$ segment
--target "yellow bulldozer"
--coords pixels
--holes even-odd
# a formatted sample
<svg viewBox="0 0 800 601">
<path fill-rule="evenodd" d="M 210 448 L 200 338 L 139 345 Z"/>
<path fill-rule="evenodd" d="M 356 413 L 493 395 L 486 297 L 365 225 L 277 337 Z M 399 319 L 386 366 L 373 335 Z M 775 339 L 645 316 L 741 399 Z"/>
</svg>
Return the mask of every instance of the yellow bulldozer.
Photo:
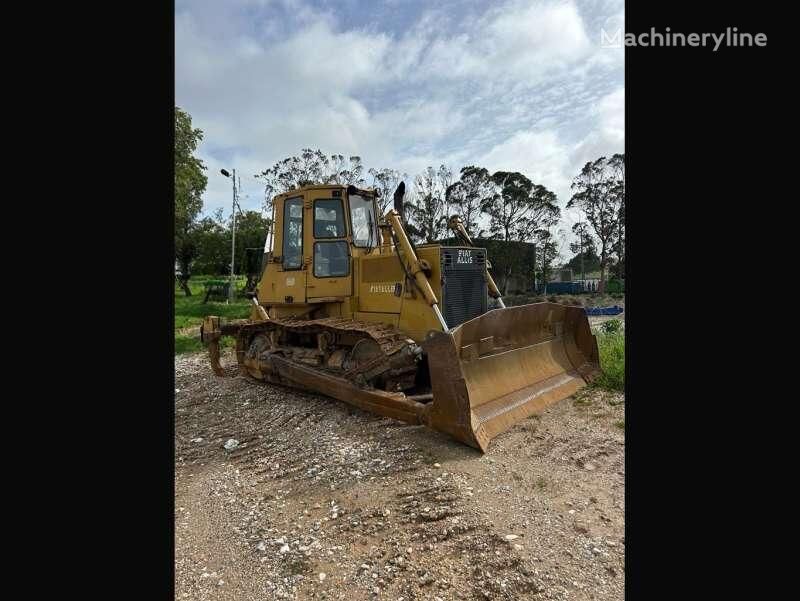
<svg viewBox="0 0 800 601">
<path fill-rule="evenodd" d="M 600 372 L 597 344 L 583 309 L 545 302 L 507 308 L 491 275 L 487 250 L 474 246 L 457 215 L 448 221 L 460 245 L 414 244 L 407 235 L 403 209 L 404 185 L 402 181 L 394 195 L 394 204 L 382 218 L 378 213 L 375 190 L 345 185 L 309 185 L 275 196 L 261 279 L 252 298 L 251 318 L 222 323 L 219 317 L 208 316 L 200 329 L 216 375 L 226 374 L 220 363 L 220 337 L 233 336 L 239 373 L 264 381 L 314 391 L 381 415 L 434 428 L 484 452 L 493 438 L 524 418 L 576 392 Z"/>
</svg>

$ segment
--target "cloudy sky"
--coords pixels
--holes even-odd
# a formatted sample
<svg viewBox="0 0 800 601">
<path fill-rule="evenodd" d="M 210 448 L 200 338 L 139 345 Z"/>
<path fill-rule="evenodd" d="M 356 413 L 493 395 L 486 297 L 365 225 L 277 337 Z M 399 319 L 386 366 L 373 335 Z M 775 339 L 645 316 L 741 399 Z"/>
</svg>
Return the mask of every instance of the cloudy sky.
<svg viewBox="0 0 800 601">
<path fill-rule="evenodd" d="M 464 164 L 521 172 L 557 193 L 562 208 L 569 197 L 569 184 L 585 161 L 624 150 L 624 50 L 600 47 L 600 30 L 623 21 L 623 0 L 512 0 L 507 2 L 468 0 L 425 1 L 421 0 L 175 0 L 175 101 L 205 133 L 198 153 L 208 167 L 209 184 L 204 197 L 204 212 L 230 206 L 231 182 L 218 173 L 220 168 L 235 168 L 242 179 L 242 208 L 260 209 L 264 191 L 253 175 L 305 147 L 318 148 L 327 154 L 361 155 L 367 167 L 390 167 L 414 175 L 427 166 L 449 165 L 456 173 Z M 575 219 L 569 214 L 565 226 Z"/>
</svg>

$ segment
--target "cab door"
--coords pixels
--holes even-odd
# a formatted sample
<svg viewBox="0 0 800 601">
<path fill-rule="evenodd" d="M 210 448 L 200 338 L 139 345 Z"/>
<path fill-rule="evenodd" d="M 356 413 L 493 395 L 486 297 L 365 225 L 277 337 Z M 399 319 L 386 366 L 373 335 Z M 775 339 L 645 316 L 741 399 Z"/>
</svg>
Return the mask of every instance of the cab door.
<svg viewBox="0 0 800 601">
<path fill-rule="evenodd" d="M 304 225 L 305 201 L 303 192 L 275 200 L 275 215 L 282 227 L 276 228 L 273 249 L 273 259 L 267 265 L 262 276 L 258 294 L 260 302 L 267 304 L 293 304 L 306 302 L 306 267 L 303 257 L 307 254 L 306 231 L 308 227 Z"/>
<path fill-rule="evenodd" d="M 352 296 L 352 261 L 344 195 L 342 189 L 319 189 L 308 191 L 306 199 L 306 224 L 308 224 L 306 235 L 310 256 L 305 256 L 311 261 L 307 268 L 307 296 L 309 301 Z"/>
</svg>

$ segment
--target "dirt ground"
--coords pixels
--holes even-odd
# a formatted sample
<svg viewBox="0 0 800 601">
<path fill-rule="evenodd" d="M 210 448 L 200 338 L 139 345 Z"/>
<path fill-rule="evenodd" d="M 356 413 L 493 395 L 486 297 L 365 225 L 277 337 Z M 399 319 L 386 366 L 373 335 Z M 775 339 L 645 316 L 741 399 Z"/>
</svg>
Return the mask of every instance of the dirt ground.
<svg viewBox="0 0 800 601">
<path fill-rule="evenodd" d="M 250 381 L 242 377 L 216 378 L 202 353 L 176 357 L 175 439 L 175 599 L 212 600 L 328 599 L 446 600 L 451 599 L 622 599 L 624 595 L 624 397 L 595 391 L 564 400 L 495 439 L 486 455 L 428 429 L 374 416 L 332 399 Z M 239 442 L 233 449 L 224 448 L 231 438 Z"/>
</svg>

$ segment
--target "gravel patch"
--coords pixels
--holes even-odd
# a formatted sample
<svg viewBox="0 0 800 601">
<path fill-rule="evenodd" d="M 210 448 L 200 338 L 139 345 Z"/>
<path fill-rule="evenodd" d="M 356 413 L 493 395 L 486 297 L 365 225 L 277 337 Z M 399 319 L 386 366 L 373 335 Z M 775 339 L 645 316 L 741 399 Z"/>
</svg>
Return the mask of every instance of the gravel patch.
<svg viewBox="0 0 800 601">
<path fill-rule="evenodd" d="M 175 427 L 175 599 L 219 600 L 270 599 L 441 599 L 624 599 L 624 580 L 624 397 L 592 390 L 563 401 L 496 438 L 485 456 L 439 433 L 376 416 L 328 398 L 236 377 L 215 378 L 203 353 L 176 356 Z M 233 361 L 229 350 L 222 363 Z"/>
</svg>

